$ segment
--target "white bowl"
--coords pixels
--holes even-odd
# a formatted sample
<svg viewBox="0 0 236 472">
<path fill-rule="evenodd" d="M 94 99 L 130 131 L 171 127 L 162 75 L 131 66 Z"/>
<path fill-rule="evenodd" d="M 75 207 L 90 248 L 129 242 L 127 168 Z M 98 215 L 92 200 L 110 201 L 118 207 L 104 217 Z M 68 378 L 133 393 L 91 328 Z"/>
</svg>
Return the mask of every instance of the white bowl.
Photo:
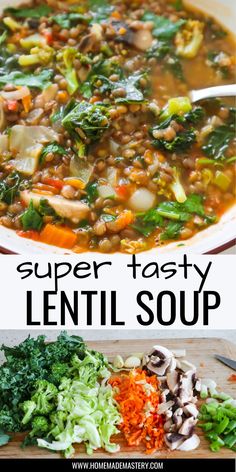
<svg viewBox="0 0 236 472">
<path fill-rule="evenodd" d="M 235 242 L 236 234 L 236 204 L 226 212 L 217 224 L 209 227 L 196 235 L 185 242 L 185 246 L 180 247 L 178 242 L 152 249 L 148 253 L 158 254 L 171 252 L 180 253 L 187 248 L 188 252 L 202 254 L 211 252 L 215 253 L 227 247 Z M 21 238 L 13 231 L 0 226 L 0 247 L 4 248 L 7 252 L 11 252 L 21 254 L 46 253 L 63 254 L 71 252 L 66 250 Z M 216 18 L 219 22 L 232 32 L 235 33 L 236 12 L 236 2 L 233 0 L 186 0 L 185 3 L 192 5 Z M 0 11 L 5 8 L 11 6 L 15 6 L 23 3 L 23 0 L 1 0 Z"/>
</svg>

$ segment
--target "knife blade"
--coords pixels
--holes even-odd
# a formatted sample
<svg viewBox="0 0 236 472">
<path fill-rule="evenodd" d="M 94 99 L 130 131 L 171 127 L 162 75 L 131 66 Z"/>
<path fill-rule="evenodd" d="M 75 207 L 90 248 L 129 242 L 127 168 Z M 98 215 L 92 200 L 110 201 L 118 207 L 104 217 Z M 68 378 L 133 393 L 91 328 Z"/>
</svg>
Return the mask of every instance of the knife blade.
<svg viewBox="0 0 236 472">
<path fill-rule="evenodd" d="M 236 371 L 236 361 L 232 359 L 219 355 L 215 355 L 215 358 L 227 366 Z"/>
</svg>

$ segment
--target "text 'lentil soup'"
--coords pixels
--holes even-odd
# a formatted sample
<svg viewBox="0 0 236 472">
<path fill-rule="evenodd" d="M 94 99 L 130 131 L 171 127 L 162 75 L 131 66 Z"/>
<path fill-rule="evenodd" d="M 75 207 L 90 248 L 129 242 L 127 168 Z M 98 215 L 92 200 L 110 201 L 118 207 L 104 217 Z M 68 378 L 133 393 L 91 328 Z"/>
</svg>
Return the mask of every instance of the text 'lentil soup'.
<svg viewBox="0 0 236 472">
<path fill-rule="evenodd" d="M 122 1 L 91 0 L 79 2 L 49 0 L 45 2 L 36 1 L 5 9 L 0 21 L 0 224 L 17 231 L 20 236 L 78 252 L 90 251 L 134 253 L 147 250 L 177 240 L 180 244 L 208 226 L 216 223 L 222 215 L 235 201 L 236 142 L 235 137 L 235 123 L 236 109 L 233 101 L 213 99 L 202 102 L 197 106 L 190 103 L 188 96 L 191 89 L 235 82 L 235 44 L 232 37 L 212 19 L 194 10 L 188 10 L 181 1 L 148 0 Z"/>
</svg>

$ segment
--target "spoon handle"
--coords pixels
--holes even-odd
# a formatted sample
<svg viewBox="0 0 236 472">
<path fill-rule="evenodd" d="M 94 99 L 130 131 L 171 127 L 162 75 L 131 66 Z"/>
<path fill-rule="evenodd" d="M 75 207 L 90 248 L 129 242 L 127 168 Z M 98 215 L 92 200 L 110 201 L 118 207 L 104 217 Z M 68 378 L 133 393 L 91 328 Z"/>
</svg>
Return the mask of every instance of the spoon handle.
<svg viewBox="0 0 236 472">
<path fill-rule="evenodd" d="M 236 98 L 236 84 L 229 84 L 231 85 L 227 85 L 212 87 L 207 88 L 198 90 L 194 90 L 190 92 L 190 99 L 192 103 L 208 98 L 224 97 L 231 96 L 235 96 Z"/>
</svg>

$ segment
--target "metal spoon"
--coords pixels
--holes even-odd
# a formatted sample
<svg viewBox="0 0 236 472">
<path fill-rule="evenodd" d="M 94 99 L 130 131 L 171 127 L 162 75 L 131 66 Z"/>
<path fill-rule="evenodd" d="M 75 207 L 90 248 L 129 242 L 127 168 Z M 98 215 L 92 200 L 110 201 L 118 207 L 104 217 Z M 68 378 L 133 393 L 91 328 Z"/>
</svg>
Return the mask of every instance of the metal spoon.
<svg viewBox="0 0 236 472">
<path fill-rule="evenodd" d="M 211 87 L 203 89 L 197 90 L 192 90 L 189 94 L 190 99 L 192 103 L 194 103 L 204 99 L 210 98 L 223 97 L 232 96 L 236 97 L 236 84 L 229 84 L 231 85 L 226 85 Z"/>
</svg>

